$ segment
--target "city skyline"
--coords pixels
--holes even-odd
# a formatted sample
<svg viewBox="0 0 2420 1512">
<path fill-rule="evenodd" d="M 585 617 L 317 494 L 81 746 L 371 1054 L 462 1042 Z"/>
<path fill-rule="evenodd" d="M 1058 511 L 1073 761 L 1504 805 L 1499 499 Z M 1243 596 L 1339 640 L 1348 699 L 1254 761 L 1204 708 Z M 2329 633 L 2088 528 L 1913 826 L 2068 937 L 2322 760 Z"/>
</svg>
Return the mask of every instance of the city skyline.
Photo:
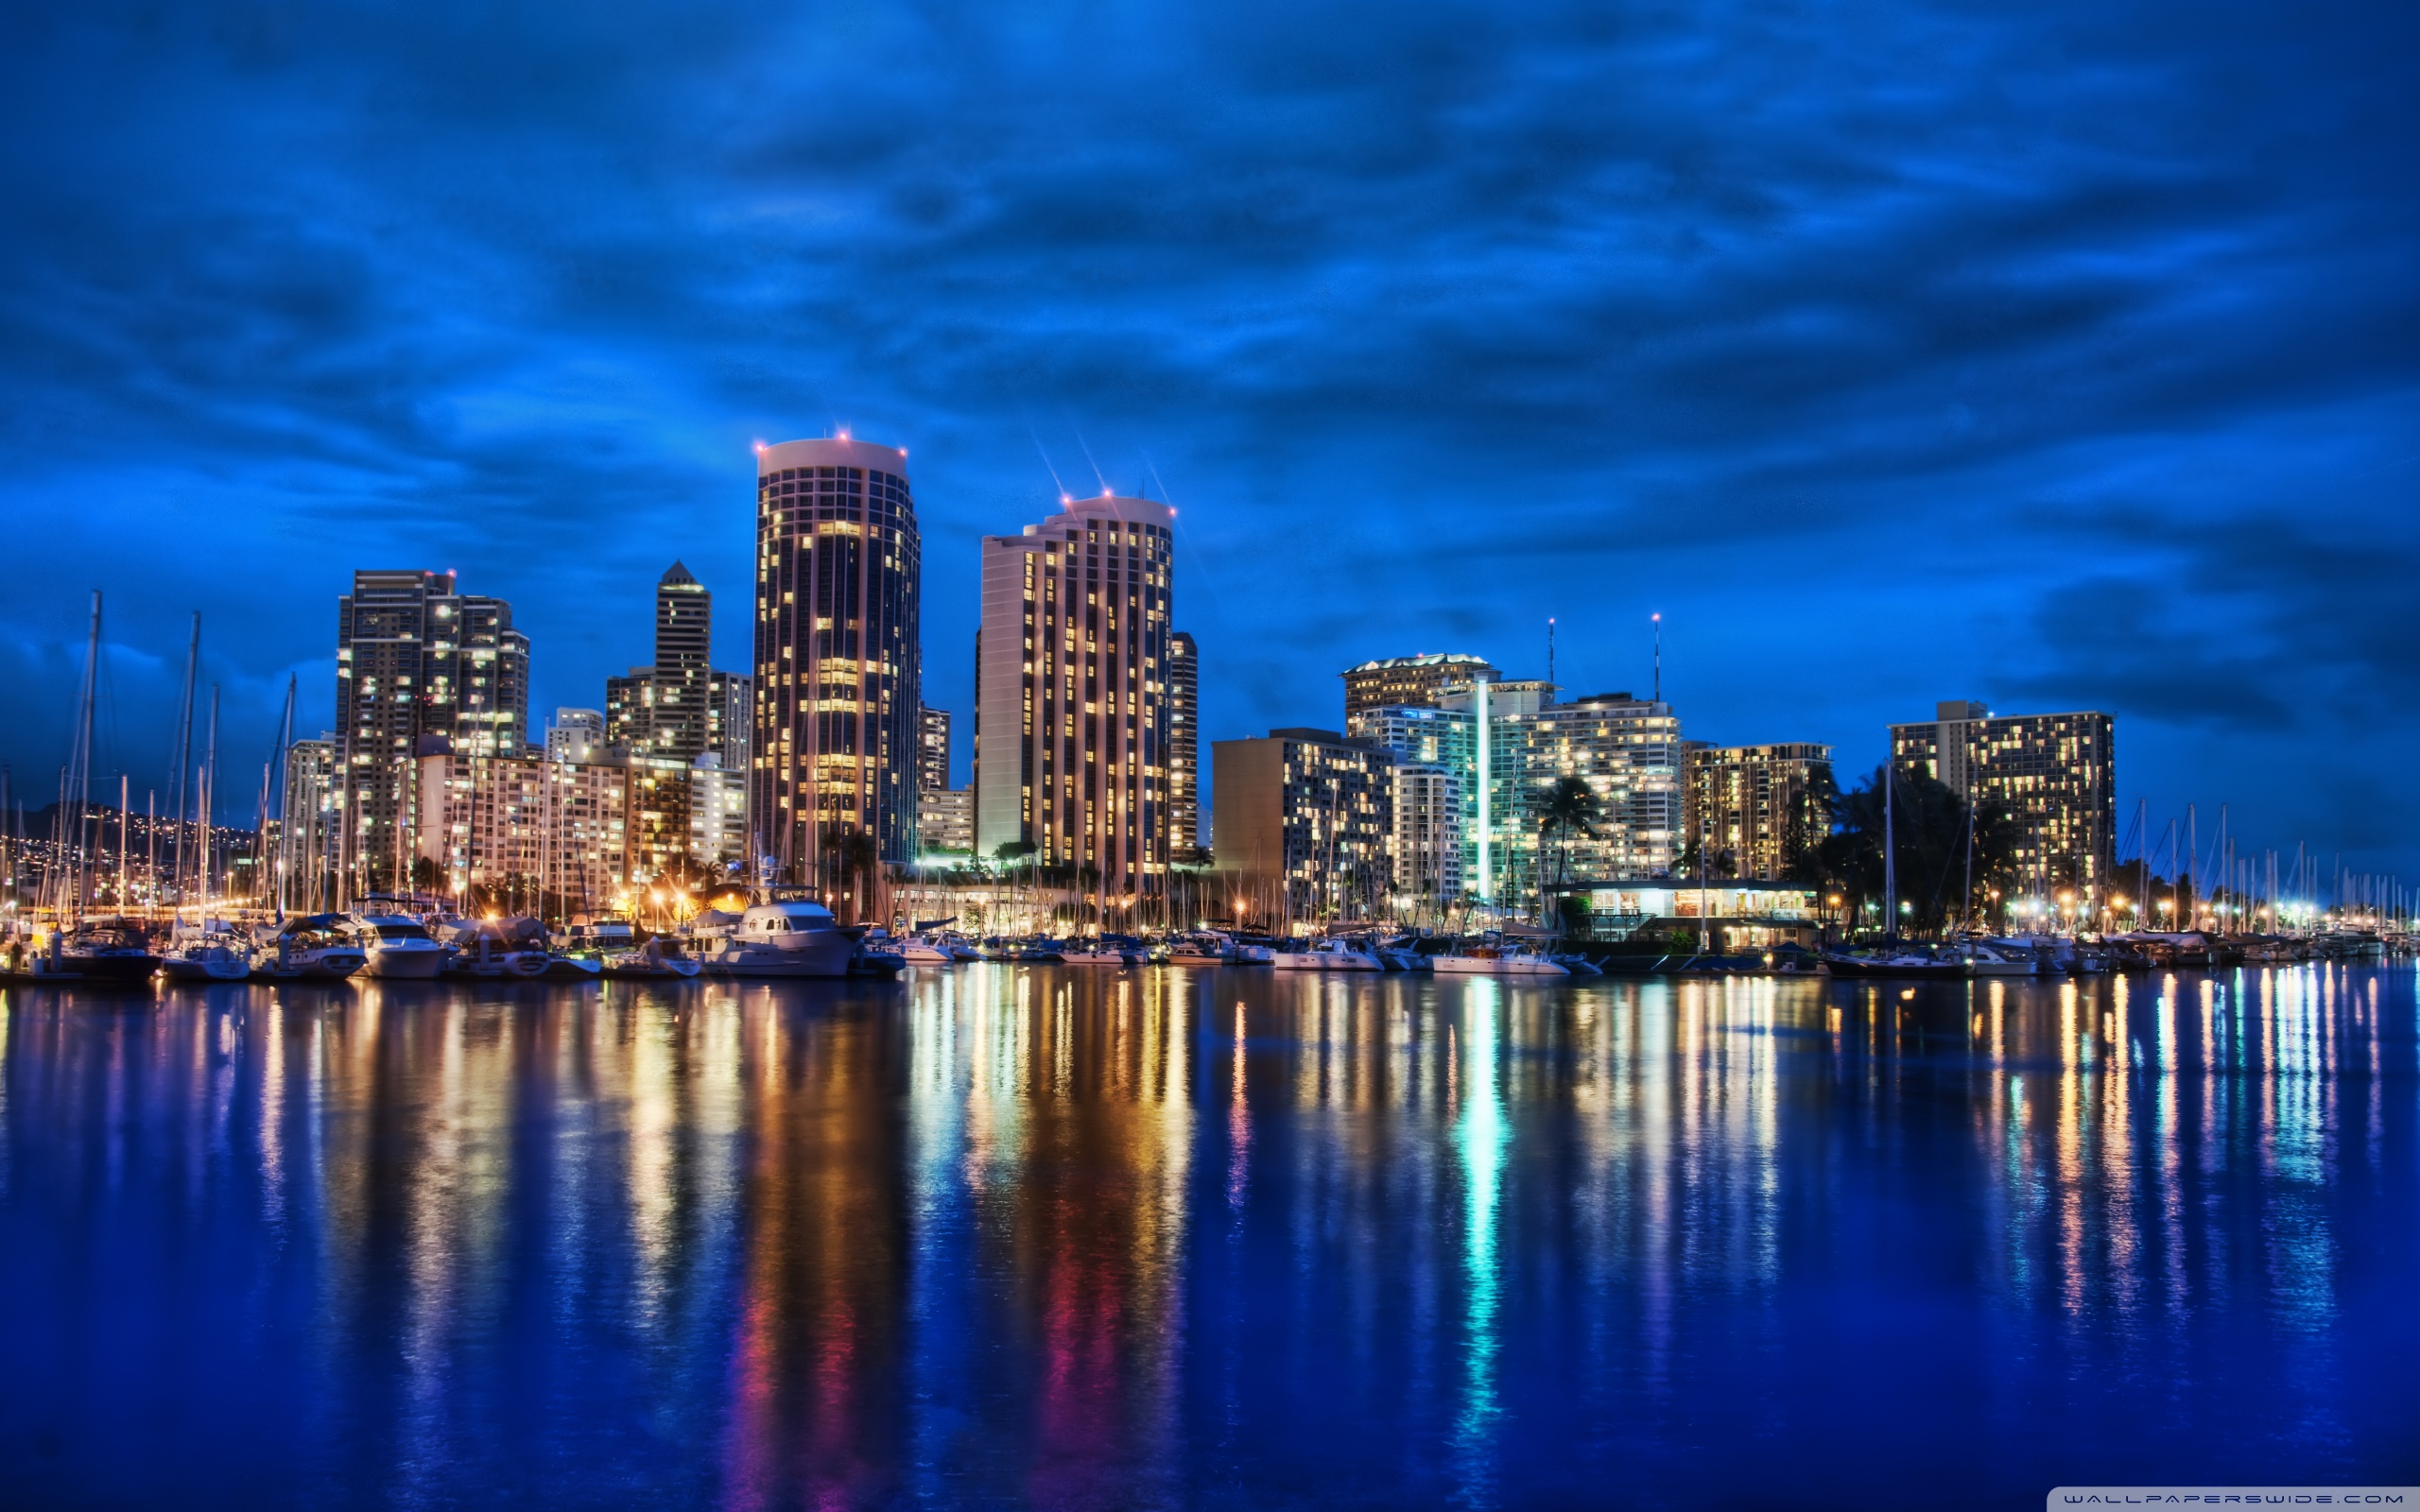
<svg viewBox="0 0 2420 1512">
<path fill-rule="evenodd" d="M 2420 721 L 2396 638 L 2420 578 L 2411 265 L 2420 223 L 2387 146 L 2411 134 L 2396 17 L 2169 26 L 2153 12 L 1939 16 L 1920 26 L 1673 14 L 1616 34 L 1552 9 L 1387 15 L 1335 41 L 1251 7 L 1212 23 L 966 20 L 945 48 L 909 19 L 873 20 L 843 48 L 805 18 L 767 31 L 701 9 L 639 51 L 561 18 L 500 38 L 449 9 L 265 32 L 204 9 L 136 43 L 105 9 L 59 17 L 5 61 L 20 139 L 55 145 L 11 164 L 25 226 L 7 245 L 0 385 L 12 428 L 0 498 L 39 574 L 0 609 L 0 686 L 17 708 L 0 754 L 34 788 L 65 748 L 87 591 L 110 593 L 113 718 L 101 757 L 163 783 L 187 612 L 199 608 L 232 749 L 267 752 L 289 676 L 305 731 L 333 725 L 324 606 L 356 566 L 421 564 L 509 598 L 537 643 L 532 708 L 581 705 L 647 642 L 645 589 L 676 556 L 718 592 L 717 643 L 746 644 L 751 443 L 846 429 L 913 450 L 925 541 L 928 701 L 970 713 L 979 537 L 1072 492 L 1151 490 L 1179 506 L 1180 618 L 1201 641 L 1204 742 L 1330 716 L 1335 673 L 1366 659 L 1461 648 L 1538 676 L 1551 616 L 1566 687 L 1644 691 L 1650 612 L 1664 612 L 1667 693 L 1697 739 L 1829 743 L 1848 773 L 1881 762 L 1886 730 L 1954 694 L 2013 711 L 2106 708 L 2129 729 L 2120 808 L 2228 804 L 2264 837 L 2419 870 L 2420 805 L 2390 775 Z M 1332 551 L 1317 593 L 1267 593 L 1260 578 L 1308 539 Z M 1032 96 L 1024 81 L 1112 59 L 1128 89 Z"/>
</svg>

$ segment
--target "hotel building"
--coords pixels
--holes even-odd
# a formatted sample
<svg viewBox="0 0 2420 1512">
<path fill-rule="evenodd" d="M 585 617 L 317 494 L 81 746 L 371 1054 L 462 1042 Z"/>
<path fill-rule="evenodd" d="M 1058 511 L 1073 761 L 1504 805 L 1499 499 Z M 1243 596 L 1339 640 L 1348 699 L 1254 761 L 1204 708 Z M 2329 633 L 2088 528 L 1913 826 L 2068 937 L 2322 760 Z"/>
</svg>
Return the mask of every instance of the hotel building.
<svg viewBox="0 0 2420 1512">
<path fill-rule="evenodd" d="M 1704 847 L 1711 875 L 1776 882 L 1807 858 L 1830 831 L 1828 798 L 1833 789 L 1831 747 L 1806 743 L 1720 747 L 1691 743 L 1685 751 L 1685 845 Z"/>
<path fill-rule="evenodd" d="M 1108 495 L 1064 502 L 1063 513 L 1018 535 L 984 538 L 977 680 L 975 847 L 988 856 L 1005 842 L 1034 845 L 1042 864 L 1089 868 L 1105 903 L 1161 894 L 1169 862 L 1171 695 L 1172 509 L 1162 502 Z"/>
<path fill-rule="evenodd" d="M 1983 703 L 1956 699 L 1938 703 L 1934 721 L 1890 726 L 1893 769 L 1936 778 L 1971 803 L 2002 807 L 2014 816 L 2021 833 L 2018 859 L 2022 885 L 2041 895 L 2074 886 L 2088 906 L 2101 901 L 2113 863 L 2115 812 L 2114 718 L 2100 711 L 1996 717 Z"/>
<path fill-rule="evenodd" d="M 871 835 L 883 861 L 905 864 L 914 856 L 921 695 L 919 605 L 921 544 L 903 450 L 843 438 L 788 441 L 759 448 L 751 816 L 759 852 L 783 877 L 802 883 L 824 874 L 829 851 L 849 833 Z"/>
<path fill-rule="evenodd" d="M 512 626 L 510 605 L 500 599 L 458 593 L 451 572 L 358 571 L 338 607 L 336 807 L 340 811 L 339 868 L 349 892 L 399 889 L 408 882 L 416 750 L 424 737 L 439 736 L 467 755 L 519 757 L 527 749 L 529 641 Z"/>
<path fill-rule="evenodd" d="M 1480 658 L 1458 652 L 1375 660 L 1359 664 L 1340 674 L 1345 685 L 1345 713 L 1348 723 L 1357 713 L 1386 706 L 1436 707 L 1443 695 L 1481 680 L 1493 682 L 1500 679 L 1500 671 Z"/>
<path fill-rule="evenodd" d="M 1214 830 L 1215 867 L 1236 876 L 1250 891 L 1242 912 L 1280 927 L 1291 920 L 1383 918 L 1396 884 L 1391 848 L 1395 832 L 1393 759 L 1389 753 L 1328 730 L 1279 728 L 1266 737 L 1214 742 L 1214 779 L 1218 799 Z"/>
</svg>

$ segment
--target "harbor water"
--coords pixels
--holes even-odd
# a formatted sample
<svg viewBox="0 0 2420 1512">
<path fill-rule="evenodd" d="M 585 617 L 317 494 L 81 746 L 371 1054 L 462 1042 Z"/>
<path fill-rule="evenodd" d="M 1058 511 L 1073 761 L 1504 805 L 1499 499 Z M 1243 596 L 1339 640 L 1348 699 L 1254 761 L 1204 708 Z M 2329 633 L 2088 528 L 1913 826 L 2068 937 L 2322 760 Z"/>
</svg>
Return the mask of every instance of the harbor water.
<svg viewBox="0 0 2420 1512">
<path fill-rule="evenodd" d="M 1949 985 L 1754 979 L 1556 983 L 974 964 L 877 984 L 429 985 L 0 991 L 0 1503 L 52 1507 L 2037 1507 L 2053 1485 L 2420 1483 L 2420 1091 L 2413 970 L 2403 963 Z"/>
</svg>

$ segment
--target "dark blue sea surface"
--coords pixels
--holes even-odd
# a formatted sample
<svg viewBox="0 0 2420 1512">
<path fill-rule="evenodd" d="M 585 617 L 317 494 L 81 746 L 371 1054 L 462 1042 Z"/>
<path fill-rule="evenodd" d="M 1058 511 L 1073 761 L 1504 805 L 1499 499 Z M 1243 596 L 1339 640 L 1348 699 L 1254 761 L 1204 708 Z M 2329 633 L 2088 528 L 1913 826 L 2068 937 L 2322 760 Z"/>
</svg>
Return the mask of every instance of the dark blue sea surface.
<svg viewBox="0 0 2420 1512">
<path fill-rule="evenodd" d="M 2323 967 L 1949 988 L 1809 981 L 1498 983 L 977 965 L 882 984 L 458 986 L 0 992 L 0 1503 L 35 1506 L 622 1507 L 2027 1507 L 2058 1483 L 2420 1483 L 2420 1087 L 2412 969 Z"/>
</svg>

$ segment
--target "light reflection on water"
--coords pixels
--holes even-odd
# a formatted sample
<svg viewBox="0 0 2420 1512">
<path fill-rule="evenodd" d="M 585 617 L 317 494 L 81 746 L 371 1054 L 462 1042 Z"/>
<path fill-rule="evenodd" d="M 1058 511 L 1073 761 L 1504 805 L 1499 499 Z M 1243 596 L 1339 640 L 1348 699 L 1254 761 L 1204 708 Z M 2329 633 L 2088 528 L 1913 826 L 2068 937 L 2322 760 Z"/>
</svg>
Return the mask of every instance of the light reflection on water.
<svg viewBox="0 0 2420 1512">
<path fill-rule="evenodd" d="M 2420 1198 L 2412 972 L 2320 968 L 1953 988 L 1753 980 L 1512 984 L 974 966 L 881 986 L 221 988 L 143 998 L 0 992 L 0 1461 L 27 1503 L 797 1505 L 1796 1504 L 1860 1488 L 1973 1504 L 2032 1504 L 2052 1483 L 2420 1479 L 2409 1374 Z"/>
</svg>

